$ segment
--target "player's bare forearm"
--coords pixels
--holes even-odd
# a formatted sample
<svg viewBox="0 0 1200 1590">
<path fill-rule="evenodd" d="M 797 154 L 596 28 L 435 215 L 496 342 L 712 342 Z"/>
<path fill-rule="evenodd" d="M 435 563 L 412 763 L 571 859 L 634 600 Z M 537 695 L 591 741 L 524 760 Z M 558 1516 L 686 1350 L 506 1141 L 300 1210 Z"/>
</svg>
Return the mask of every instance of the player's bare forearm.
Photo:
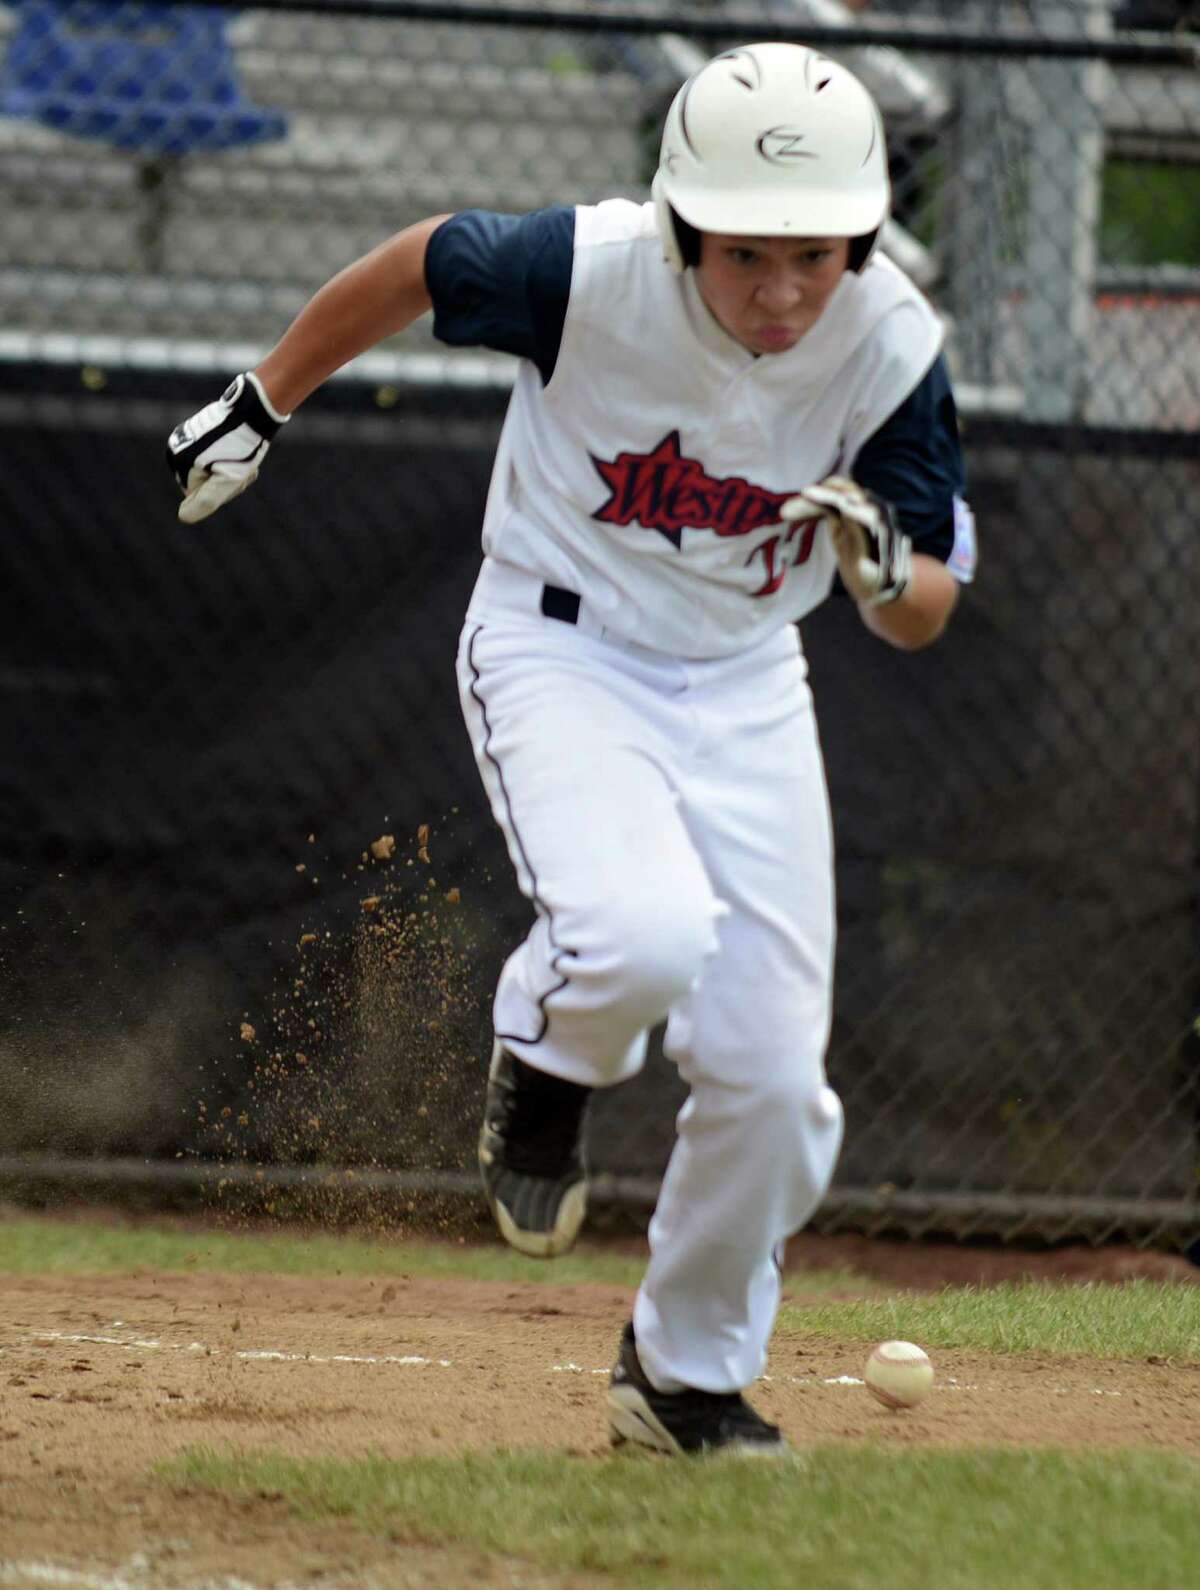
<svg viewBox="0 0 1200 1590">
<path fill-rule="evenodd" d="M 405 229 L 340 272 L 316 293 L 255 371 L 276 411 L 288 415 L 334 371 L 390 336 L 400 332 L 431 307 L 425 283 L 425 250 L 430 236 L 446 217 L 436 216 Z"/>
<path fill-rule="evenodd" d="M 875 635 L 900 649 L 909 650 L 921 649 L 936 640 L 944 631 L 958 599 L 958 583 L 940 560 L 915 551 L 912 560 L 912 574 L 904 593 L 895 601 L 876 607 L 861 605 L 859 611 L 864 623 Z"/>
</svg>

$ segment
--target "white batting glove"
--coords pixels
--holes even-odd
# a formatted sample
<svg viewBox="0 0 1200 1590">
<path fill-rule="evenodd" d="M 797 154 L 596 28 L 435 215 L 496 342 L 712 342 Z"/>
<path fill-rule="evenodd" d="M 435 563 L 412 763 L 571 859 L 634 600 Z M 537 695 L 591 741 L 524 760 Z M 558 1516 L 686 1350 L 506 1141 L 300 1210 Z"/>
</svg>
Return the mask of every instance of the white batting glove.
<svg viewBox="0 0 1200 1590">
<path fill-rule="evenodd" d="M 167 441 L 167 461 L 185 498 L 177 511 L 181 521 L 196 523 L 244 491 L 257 476 L 272 439 L 290 416 L 277 414 L 258 379 L 251 371 L 237 376 L 220 397 L 174 428 Z"/>
<path fill-rule="evenodd" d="M 900 598 L 911 579 L 912 561 L 911 539 L 897 528 L 890 504 L 848 478 L 832 476 L 783 503 L 780 517 L 789 522 L 817 517 L 825 524 L 835 552 L 842 581 L 857 605 L 880 606 Z"/>
</svg>

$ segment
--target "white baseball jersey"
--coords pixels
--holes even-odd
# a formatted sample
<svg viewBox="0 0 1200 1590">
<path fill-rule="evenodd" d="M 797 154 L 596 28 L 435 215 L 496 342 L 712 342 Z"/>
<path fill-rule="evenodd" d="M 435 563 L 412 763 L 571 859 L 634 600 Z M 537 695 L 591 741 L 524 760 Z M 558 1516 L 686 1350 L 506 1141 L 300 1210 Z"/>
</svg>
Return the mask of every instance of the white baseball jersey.
<svg viewBox="0 0 1200 1590">
<path fill-rule="evenodd" d="M 532 324 L 532 344 L 505 331 L 505 264 L 472 260 L 471 215 L 454 218 L 431 239 L 427 269 L 438 335 L 532 353 L 521 363 L 498 451 L 482 533 L 488 556 L 580 595 L 610 632 L 683 657 L 729 656 L 809 612 L 830 593 L 836 566 L 831 546 L 812 524 L 781 525 L 778 510 L 786 499 L 830 474 L 851 472 L 862 449 L 917 388 L 938 357 L 943 332 L 935 313 L 906 276 L 878 255 L 861 274 L 847 273 L 815 326 L 786 353 L 757 358 L 720 327 L 701 299 L 692 270 L 676 276 L 664 262 L 653 207 L 617 200 L 574 209 L 569 264 L 546 265 L 544 239 L 533 227 L 520 257 L 517 318 Z M 538 359 L 537 340 L 549 320 L 558 331 L 557 348 Z M 480 302 L 489 290 L 489 274 L 500 308 Z M 565 312 L 555 313 L 554 293 L 565 294 Z M 942 517 L 949 515 L 951 481 Z"/>
</svg>

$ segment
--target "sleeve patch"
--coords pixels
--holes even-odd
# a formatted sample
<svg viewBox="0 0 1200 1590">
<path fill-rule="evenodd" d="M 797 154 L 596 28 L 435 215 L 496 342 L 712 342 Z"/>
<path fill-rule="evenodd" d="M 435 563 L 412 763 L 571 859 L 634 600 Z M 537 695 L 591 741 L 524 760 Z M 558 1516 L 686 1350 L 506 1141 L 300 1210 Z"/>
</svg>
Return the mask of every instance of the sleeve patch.
<svg viewBox="0 0 1200 1590">
<path fill-rule="evenodd" d="M 947 562 L 947 567 L 955 579 L 964 584 L 969 584 L 974 580 L 977 563 L 977 548 L 975 518 L 972 510 L 964 498 L 957 494 L 953 498 L 953 518 L 954 536 L 953 547 Z"/>
</svg>

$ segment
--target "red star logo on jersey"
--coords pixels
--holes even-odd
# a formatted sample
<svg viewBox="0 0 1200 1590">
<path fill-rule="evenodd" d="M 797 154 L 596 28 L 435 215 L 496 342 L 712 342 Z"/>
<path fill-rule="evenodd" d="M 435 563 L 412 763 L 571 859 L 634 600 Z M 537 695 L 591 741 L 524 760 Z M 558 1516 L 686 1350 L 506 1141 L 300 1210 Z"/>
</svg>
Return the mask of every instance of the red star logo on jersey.
<svg viewBox="0 0 1200 1590">
<path fill-rule="evenodd" d="M 767 525 L 778 524 L 781 505 L 802 488 L 777 493 L 738 477 L 710 477 L 699 460 L 683 456 L 678 430 L 667 434 L 649 454 L 622 452 L 609 463 L 592 455 L 592 462 L 609 490 L 609 498 L 591 517 L 606 523 L 627 526 L 633 523 L 662 535 L 680 550 L 683 529 L 706 529 L 722 537 L 741 536 Z"/>
</svg>

